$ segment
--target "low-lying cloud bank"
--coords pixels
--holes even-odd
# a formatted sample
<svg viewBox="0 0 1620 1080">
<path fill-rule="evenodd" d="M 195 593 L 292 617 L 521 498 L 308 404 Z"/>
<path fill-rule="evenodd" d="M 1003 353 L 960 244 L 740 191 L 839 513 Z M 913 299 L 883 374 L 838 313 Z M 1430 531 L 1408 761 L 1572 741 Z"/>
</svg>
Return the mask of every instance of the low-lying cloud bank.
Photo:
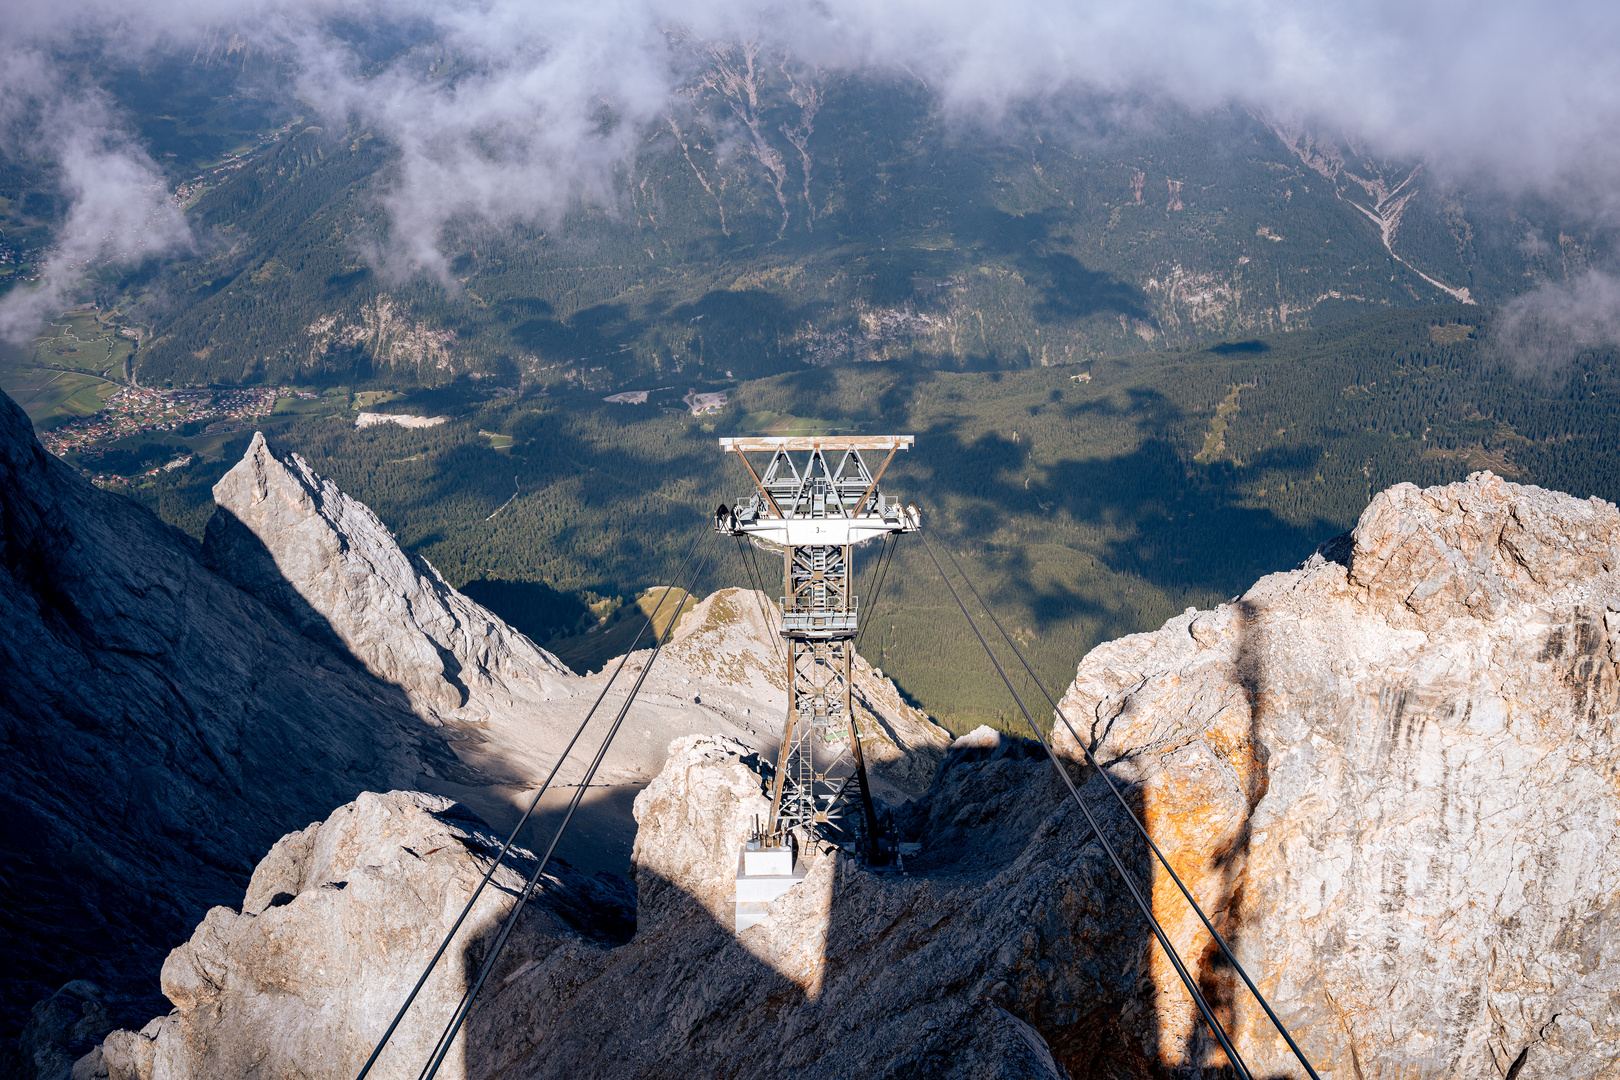
<svg viewBox="0 0 1620 1080">
<path fill-rule="evenodd" d="M 19 333 L 64 299 L 83 265 L 163 254 L 187 243 L 183 223 L 156 189 L 159 173 L 102 95 L 67 86 L 51 58 L 69 47 L 131 58 L 233 33 L 252 48 L 289 58 L 298 70 L 297 92 L 340 124 L 354 117 L 400 149 L 400 171 L 388 201 L 393 258 L 442 274 L 439 233 L 450 218 L 545 219 L 581 196 L 603 193 L 650 126 L 678 106 L 703 41 L 757 41 L 759 61 L 806 72 L 858 69 L 906 71 L 927 83 L 950 113 L 992 117 L 1014 103 L 1076 91 L 1165 101 L 1195 111 L 1234 103 L 1336 131 L 1377 155 L 1425 158 L 1436 171 L 1504 189 L 1549 194 L 1602 223 L 1620 210 L 1608 183 L 1620 161 L 1620 84 L 1612 76 L 1612 42 L 1620 39 L 1620 8 L 1592 0 L 1550 6 L 1518 1 L 1408 3 L 1152 0 L 1139 4 L 893 0 L 881 6 L 844 0 L 781 4 L 725 0 L 569 0 L 544 5 L 512 0 L 244 0 L 228 10 L 196 0 L 159 0 L 136 19 L 110 0 L 81 0 L 14 11 L 0 54 L 15 103 L 0 112 L 8 147 L 41 147 L 56 159 L 71 203 L 43 289 L 13 292 L 0 306 L 0 333 Z M 360 57 L 349 43 L 355 27 L 409 27 L 414 45 L 381 62 Z"/>
<path fill-rule="evenodd" d="M 1620 347 L 1620 278 L 1594 269 L 1565 284 L 1548 283 L 1506 302 L 1493 325 L 1486 346 L 1488 355 L 1525 375 L 1555 374 L 1566 368 L 1582 351 Z"/>
<path fill-rule="evenodd" d="M 161 173 L 146 151 L 133 140 L 103 92 L 72 84 L 43 52 L 25 49 L 0 49 L 0 67 L 7 71 L 8 89 L 0 103 L 0 152 L 48 158 L 56 163 L 69 208 L 36 284 L 13 289 L 0 303 L 0 337 L 23 338 L 70 304 L 87 270 L 104 263 L 132 264 L 188 247 L 192 239 L 184 219 L 172 200 Z"/>
</svg>

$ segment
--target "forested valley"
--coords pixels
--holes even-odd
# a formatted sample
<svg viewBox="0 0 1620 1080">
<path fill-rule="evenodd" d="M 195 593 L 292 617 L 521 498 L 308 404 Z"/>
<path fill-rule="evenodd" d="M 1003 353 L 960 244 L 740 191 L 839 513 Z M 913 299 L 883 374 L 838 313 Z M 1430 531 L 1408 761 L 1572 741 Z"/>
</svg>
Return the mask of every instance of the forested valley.
<svg viewBox="0 0 1620 1080">
<path fill-rule="evenodd" d="M 747 474 L 718 450 L 718 436 L 752 431 L 914 433 L 918 444 L 891 466 L 884 487 L 924 507 L 926 528 L 952 548 L 1053 685 L 1067 682 L 1079 657 L 1099 641 L 1153 628 L 1190 605 L 1205 608 L 1235 596 L 1263 574 L 1289 568 L 1353 524 L 1372 494 L 1394 483 L 1441 484 L 1480 470 L 1585 496 L 1620 499 L 1620 459 L 1610 430 L 1620 399 L 1614 353 L 1587 351 L 1568 369 L 1528 376 L 1492 358 L 1481 345 L 1491 313 L 1462 305 L 1385 312 L 1330 327 L 1180 350 L 1101 358 L 1083 366 L 957 373 L 900 361 L 808 369 L 736 384 L 724 412 L 695 418 L 667 392 L 642 405 L 604 403 L 596 393 L 491 395 L 473 379 L 412 391 L 385 409 L 452 417 L 435 429 L 356 428 L 340 397 L 316 412 L 274 417 L 266 429 L 276 447 L 297 452 L 369 506 L 449 579 L 538 639 L 567 651 L 582 632 L 667 576 L 715 507 L 752 491 Z M 881 597 L 861 600 L 868 627 L 861 649 L 920 704 L 956 728 L 1009 721 L 1009 708 L 920 548 L 902 542 Z M 214 461 L 159 476 L 137 494 L 167 519 L 198 535 L 211 511 L 210 486 L 245 447 L 245 431 Z M 736 553 L 722 550 L 700 591 L 748 582 Z"/>
<path fill-rule="evenodd" d="M 356 117 L 317 116 L 290 90 L 295 73 L 273 57 L 207 50 L 134 69 L 114 59 L 99 76 L 171 183 L 196 242 L 175 257 L 92 274 L 85 306 L 58 319 L 30 347 L 0 349 L 4 387 L 27 398 L 40 430 L 95 414 L 117 392 L 280 387 L 272 415 L 177 422 L 67 456 L 76 466 L 137 479 L 118 486 L 196 536 L 211 513 L 210 487 L 258 427 L 365 501 L 451 580 L 578 664 L 591 665 L 643 590 L 667 582 L 675 557 L 718 504 L 748 494 L 748 478 L 716 448 L 721 434 L 850 431 L 918 436 L 886 478 L 960 554 L 1057 685 L 1091 645 L 1229 597 L 1352 525 L 1372 493 L 1395 482 L 1441 483 L 1480 469 L 1581 494 L 1615 498 L 1613 354 L 1591 349 L 1533 375 L 1489 342 L 1499 306 L 1541 283 L 1571 283 L 1607 257 L 1605 236 L 1531 195 L 1509 199 L 1236 106 L 1194 115 L 1165 104 L 1134 112 L 1073 95 L 987 123 L 946 114 L 930 87 L 893 73 L 808 71 L 752 45 L 689 41 L 680 103 L 647 127 L 601 191 L 551 215 L 443 218 L 429 265 L 400 260 L 402 151 Z M 863 598 L 867 651 L 919 704 L 956 726 L 1006 717 L 925 559 L 903 545 L 883 596 Z M 0 291 L 26 287 L 63 208 L 51 162 L 5 152 L 0 168 Z M 408 36 L 358 42 L 366 64 L 419 63 L 454 74 L 455 60 Z M 363 409 L 450 417 L 438 428 L 355 427 Z M 723 410 L 696 417 L 683 399 L 693 391 L 728 395 Z M 731 554 L 703 588 L 747 580 Z M 642 405 L 602 400 L 643 390 Z"/>
</svg>

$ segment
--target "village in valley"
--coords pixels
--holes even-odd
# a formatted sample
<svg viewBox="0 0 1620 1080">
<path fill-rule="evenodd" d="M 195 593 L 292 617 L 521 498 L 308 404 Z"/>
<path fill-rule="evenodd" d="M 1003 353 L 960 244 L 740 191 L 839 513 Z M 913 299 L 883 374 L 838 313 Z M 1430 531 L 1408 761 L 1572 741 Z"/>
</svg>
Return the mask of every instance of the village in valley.
<svg viewBox="0 0 1620 1080">
<path fill-rule="evenodd" d="M 41 434 L 41 442 L 52 452 L 60 456 L 73 451 L 84 451 L 102 443 L 131 435 L 157 431 L 177 431 L 188 423 L 218 417 L 223 424 L 233 419 L 248 420 L 272 412 L 277 397 L 290 395 L 292 391 L 281 389 L 223 390 L 207 389 L 162 390 L 131 386 L 114 391 L 102 412 L 70 422 Z"/>
<path fill-rule="evenodd" d="M 166 390 L 130 385 L 112 392 L 101 411 L 40 433 L 41 444 L 58 457 L 77 456 L 80 469 L 100 485 L 134 483 L 142 476 L 152 476 L 191 464 L 197 456 L 187 448 L 177 447 L 178 453 L 168 461 L 131 477 L 94 469 L 108 447 L 120 440 L 161 432 L 190 433 L 202 422 L 201 435 L 218 435 L 235 431 L 240 424 L 273 413 L 278 398 L 318 395 L 284 388 L 219 389 L 201 388 Z"/>
<path fill-rule="evenodd" d="M 44 447 L 102 487 L 129 487 L 221 453 L 224 442 L 275 413 L 300 413 L 326 406 L 344 410 L 351 403 L 346 388 L 330 401 L 313 389 L 293 387 L 143 386 L 134 381 L 132 360 L 145 334 L 116 311 L 87 307 L 63 313 L 29 348 L 0 350 L 0 386 L 28 412 Z"/>
</svg>

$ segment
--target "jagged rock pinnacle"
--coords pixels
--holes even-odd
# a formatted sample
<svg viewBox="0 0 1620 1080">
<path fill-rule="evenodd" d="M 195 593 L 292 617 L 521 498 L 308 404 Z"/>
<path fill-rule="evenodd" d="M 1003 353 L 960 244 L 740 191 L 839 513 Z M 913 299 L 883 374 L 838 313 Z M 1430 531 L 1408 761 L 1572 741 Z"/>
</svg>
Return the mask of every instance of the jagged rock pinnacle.
<svg viewBox="0 0 1620 1080">
<path fill-rule="evenodd" d="M 212 569 L 285 614 L 306 634 L 350 654 L 377 676 L 404 688 L 423 714 L 434 719 L 453 713 L 477 720 L 517 702 L 543 700 L 570 674 L 565 666 L 485 608 L 452 589 L 426 560 L 407 552 L 371 510 L 316 473 L 297 454 L 278 456 L 258 431 L 242 460 L 214 485 L 216 511 L 205 532 L 203 559 Z"/>
</svg>

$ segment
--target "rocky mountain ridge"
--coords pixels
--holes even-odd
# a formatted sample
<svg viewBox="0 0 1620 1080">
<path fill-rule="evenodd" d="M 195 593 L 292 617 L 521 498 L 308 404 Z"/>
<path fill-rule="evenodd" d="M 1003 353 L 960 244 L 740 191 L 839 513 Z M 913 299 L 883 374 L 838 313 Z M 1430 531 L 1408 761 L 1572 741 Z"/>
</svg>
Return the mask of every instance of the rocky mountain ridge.
<svg viewBox="0 0 1620 1080">
<path fill-rule="evenodd" d="M 445 714 L 484 719 L 490 712 L 550 699 L 574 673 L 486 609 L 453 590 L 425 559 L 406 553 L 376 515 L 294 455 L 277 460 L 260 432 L 256 432 L 243 459 L 213 487 L 217 508 L 203 539 L 202 560 L 220 575 L 288 617 L 303 633 L 352 654 L 375 676 L 405 689 L 420 714 L 432 723 Z"/>
<path fill-rule="evenodd" d="M 1376 496 L 1352 533 L 1330 542 L 1298 570 L 1268 576 L 1235 601 L 1099 647 L 1085 658 L 1063 700 L 1055 742 L 1210 997 L 1257 1076 L 1302 1076 L 1193 916 L 1108 802 L 1101 775 L 1079 768 L 1076 734 L 1127 787 L 1149 828 L 1325 1077 L 1620 1077 L 1620 1035 L 1614 1012 L 1620 936 L 1620 794 L 1613 781 L 1614 727 L 1620 704 L 1620 510 L 1480 474 L 1444 488 L 1398 486 Z M 622 946 L 557 932 L 541 912 L 526 948 L 509 954 L 448 1067 L 458 1076 L 828 1075 L 1216 1077 L 1223 1064 L 1091 835 L 1033 744 L 996 737 L 960 740 L 900 822 L 925 848 L 904 877 L 871 874 L 831 847 L 806 846 L 809 874 L 755 927 L 733 936 L 725 907 L 736 848 L 762 799 L 748 746 L 705 735 L 676 740 L 665 768 L 636 800 L 637 932 Z M 80 1064 L 83 1074 L 149 1078 L 203 1075 L 265 1026 L 260 1009 L 321 1018 L 320 1051 L 295 1060 L 302 1076 L 343 1076 L 380 1028 L 377 1013 L 334 1007 L 352 981 L 325 974 L 278 984 L 273 998 L 236 991 L 198 1008 L 176 982 L 178 1012 Z M 391 933 L 433 938 L 417 905 L 374 914 Z M 313 915 L 282 923 L 298 941 L 325 941 Z M 378 947 L 356 937 L 348 971 L 379 962 Z M 385 1067 L 401 1077 L 420 1065 L 405 1051 Z M 205 921 L 188 950 L 201 950 L 216 932 Z M 231 971 L 232 986 L 260 977 L 256 970 Z M 157 1046 L 147 1058 L 118 1048 Z"/>
<path fill-rule="evenodd" d="M 1301 328 L 1383 308 L 1457 300 L 1499 304 L 1543 281 L 1574 281 L 1612 246 L 1601 231 L 1547 204 L 1471 190 L 1412 161 L 1377 160 L 1351 141 L 1244 110 L 1162 114 L 1156 123 L 1078 139 L 1064 122 L 972 129 L 943 124 L 931 92 L 908 79 L 800 71 L 786 54 L 765 59 L 750 42 L 684 42 L 682 106 L 649 124 L 609 207 L 583 204 L 550 234 L 484 235 L 468 223 L 451 224 L 439 251 L 469 291 L 425 306 L 353 257 L 357 212 L 391 176 L 386 136 L 350 142 L 315 127 L 284 135 L 200 198 L 194 216 L 245 239 L 174 266 L 176 294 L 225 281 L 189 306 L 147 310 L 151 334 L 138 359 L 142 381 L 211 382 L 222 379 L 379 378 L 403 385 L 441 385 L 466 374 L 512 390 L 557 383 L 607 394 L 682 373 L 755 378 L 817 364 L 888 358 L 946 365 L 1041 366 Z M 258 311 L 251 340 L 228 332 Z"/>
<path fill-rule="evenodd" d="M 580 718 L 582 705 L 601 692 L 614 665 L 581 677 L 494 614 L 451 588 L 426 560 L 405 551 L 375 513 L 317 473 L 297 454 L 278 455 L 257 432 L 243 459 L 215 485 L 216 511 L 205 532 L 201 558 L 215 571 L 273 608 L 306 634 L 407 693 L 418 715 L 429 725 L 451 724 L 449 737 L 465 761 L 492 775 L 512 772 L 515 760 L 533 757 L 527 776 L 542 775 Z M 786 701 L 779 630 L 771 603 L 745 590 L 723 589 L 705 598 L 678 623 L 627 723 L 643 727 L 640 739 L 616 747 L 605 761 L 603 776 L 622 783 L 644 783 L 662 767 L 664 748 L 676 736 L 700 731 L 730 736 L 770 756 L 776 751 L 774 731 Z M 925 787 L 949 737 L 863 660 L 856 661 L 857 719 L 876 767 L 876 779 L 901 801 Z M 649 661 L 651 636 L 626 661 L 632 675 Z M 621 702 L 627 686 L 613 686 L 603 704 Z M 910 759 L 919 753 L 928 766 L 919 774 Z"/>
<path fill-rule="evenodd" d="M 1263 578 L 1235 604 L 1182 616 L 1158 632 L 1110 642 L 1091 653 L 1062 704 L 1077 729 L 1134 789 L 1190 884 L 1229 920 L 1244 960 L 1259 972 L 1320 1068 L 1365 1075 L 1481 1076 L 1568 1076 L 1612 1076 L 1620 1066 L 1620 1032 L 1611 1003 L 1620 973 L 1611 939 L 1620 902 L 1620 805 L 1613 779 L 1620 617 L 1620 512 L 1601 500 L 1579 500 L 1478 472 L 1466 482 L 1424 490 L 1401 484 L 1376 496 L 1351 535 L 1329 543 L 1302 570 Z M 1263 1055 L 1270 1038 L 1263 1018 L 1224 974 L 1243 1048 Z M 1175 938 L 1196 954 L 1208 946 L 1187 914 L 1177 912 Z M 1182 999 L 1166 1029 L 1192 1039 L 1191 1005 Z M 1156 883 L 1155 904 L 1171 915 L 1178 906 Z M 1057 743 L 1074 752 L 1068 731 L 1060 728 Z"/>
<path fill-rule="evenodd" d="M 585 739 L 592 746 L 624 701 L 628 680 L 607 689 L 608 674 L 579 677 L 492 614 L 448 587 L 428 563 L 404 551 L 377 517 L 294 456 L 278 457 L 260 436 L 216 490 L 219 506 L 201 547 L 130 501 L 96 489 L 41 449 L 21 411 L 7 398 L 0 407 L 0 599 L 7 678 L 0 689 L 1 789 L 19 827 L 0 847 L 6 870 L 5 940 L 17 978 L 3 1001 L 7 1026 L 24 1032 L 28 1075 L 57 1075 L 93 1037 L 158 1008 L 153 979 L 162 956 L 211 905 L 235 904 L 258 858 L 283 834 L 370 789 L 423 788 L 464 803 L 505 830 L 594 700 L 605 695 Z M 689 612 L 631 711 L 559 854 L 596 870 L 626 871 L 635 834 L 630 802 L 662 765 L 670 740 L 695 732 L 722 733 L 770 757 L 785 697 L 772 627 L 752 594 L 723 589 Z M 858 681 L 862 728 L 879 790 L 899 801 L 925 787 L 949 737 L 901 699 L 893 685 L 862 666 Z M 543 844 L 579 777 L 570 762 L 522 838 Z M 625 661 L 632 676 L 649 660 L 645 648 Z"/>
<path fill-rule="evenodd" d="M 348 1073 L 357 1073 L 371 1050 L 351 1036 L 356 1024 L 387 1023 L 438 947 L 444 923 L 456 918 L 503 840 L 450 799 L 409 792 L 383 794 L 369 793 L 278 843 L 257 868 L 239 911 L 216 906 L 190 941 L 175 949 L 163 966 L 162 987 L 177 1009 L 137 1032 L 115 1031 L 82 1072 L 117 1076 L 178 1075 L 201 1077 L 295 1075 L 310 1061 L 336 1050 Z M 588 880 L 565 866 L 554 866 L 541 881 L 540 901 L 525 915 L 512 946 L 519 955 L 540 955 L 566 941 L 613 940 L 634 925 L 634 901 L 612 877 Z M 465 932 L 476 942 L 492 936 L 533 866 L 533 854 L 519 850 L 501 864 L 470 914 Z M 456 1007 L 467 976 L 460 963 L 445 963 L 423 989 L 420 1015 L 447 1015 Z M 432 1053 L 436 1030 L 415 1024 L 401 1034 L 394 1056 L 420 1059 Z M 391 914 L 412 908 L 430 915 L 403 926 Z"/>
<path fill-rule="evenodd" d="M 2 999 L 8 1028 L 20 1028 L 29 1004 L 77 976 L 149 995 L 154 964 L 208 905 L 235 901 L 261 852 L 290 827 L 372 787 L 415 786 L 424 769 L 453 772 L 455 757 L 412 711 L 404 693 L 361 672 L 282 622 L 270 609 L 202 566 L 196 543 L 124 498 L 97 490 L 40 447 L 23 412 L 0 396 L 0 709 L 0 788 L 9 824 L 0 846 L 7 898 L 0 908 L 10 978 Z M 147 998 L 107 1008 L 152 1008 Z"/>
</svg>

